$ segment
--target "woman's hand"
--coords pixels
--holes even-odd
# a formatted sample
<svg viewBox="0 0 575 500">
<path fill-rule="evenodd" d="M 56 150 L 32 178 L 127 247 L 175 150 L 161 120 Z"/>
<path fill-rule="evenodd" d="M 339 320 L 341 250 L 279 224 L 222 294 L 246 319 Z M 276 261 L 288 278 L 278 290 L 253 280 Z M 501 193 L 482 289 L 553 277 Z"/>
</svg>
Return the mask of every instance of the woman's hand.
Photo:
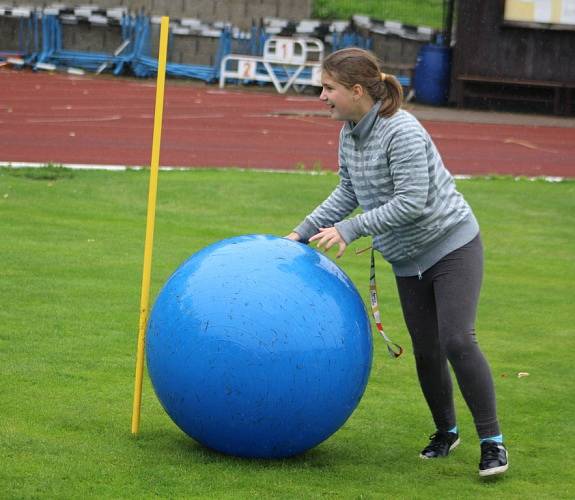
<svg viewBox="0 0 575 500">
<path fill-rule="evenodd" d="M 328 251 L 333 245 L 337 244 L 339 248 L 336 258 L 341 257 L 344 253 L 347 247 L 347 245 L 335 227 L 329 228 L 322 228 L 318 231 L 321 231 L 309 239 L 310 243 L 316 241 L 317 241 L 317 247 L 326 251 Z"/>
</svg>

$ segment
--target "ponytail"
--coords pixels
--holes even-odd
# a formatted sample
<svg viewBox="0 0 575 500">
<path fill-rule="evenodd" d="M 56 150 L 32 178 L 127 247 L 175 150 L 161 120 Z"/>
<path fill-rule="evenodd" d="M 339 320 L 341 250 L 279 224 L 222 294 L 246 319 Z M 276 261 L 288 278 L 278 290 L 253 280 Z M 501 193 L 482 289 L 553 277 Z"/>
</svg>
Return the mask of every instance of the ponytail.
<svg viewBox="0 0 575 500">
<path fill-rule="evenodd" d="M 404 95 L 402 86 L 395 76 L 383 73 L 382 74 L 382 86 L 386 89 L 382 93 L 382 105 L 379 111 L 379 115 L 383 117 L 389 117 L 399 110 L 403 102 Z"/>
</svg>

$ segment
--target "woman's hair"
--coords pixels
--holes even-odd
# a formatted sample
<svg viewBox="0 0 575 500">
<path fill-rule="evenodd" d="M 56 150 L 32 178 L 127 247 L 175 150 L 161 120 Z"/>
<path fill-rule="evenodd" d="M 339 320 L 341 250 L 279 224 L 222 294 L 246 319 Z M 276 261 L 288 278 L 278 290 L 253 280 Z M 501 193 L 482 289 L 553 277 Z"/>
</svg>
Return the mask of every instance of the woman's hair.
<svg viewBox="0 0 575 500">
<path fill-rule="evenodd" d="M 345 48 L 329 54 L 322 62 L 322 70 L 345 87 L 350 88 L 357 84 L 363 87 L 374 101 L 382 101 L 382 105 L 378 115 L 387 117 L 391 116 L 401 107 L 403 100 L 403 90 L 401 85 L 395 77 L 381 72 L 381 65 L 379 59 L 371 52 L 358 48 Z"/>
</svg>

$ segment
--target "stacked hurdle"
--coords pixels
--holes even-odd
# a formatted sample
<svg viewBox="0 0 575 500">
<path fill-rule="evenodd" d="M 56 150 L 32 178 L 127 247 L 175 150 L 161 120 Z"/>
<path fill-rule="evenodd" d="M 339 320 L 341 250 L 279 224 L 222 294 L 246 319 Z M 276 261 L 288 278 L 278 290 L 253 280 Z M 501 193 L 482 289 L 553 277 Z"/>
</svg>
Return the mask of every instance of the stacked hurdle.
<svg viewBox="0 0 575 500">
<path fill-rule="evenodd" d="M 224 27 L 219 33 L 219 41 L 216 59 L 217 63 L 213 66 L 205 65 L 193 65 L 187 64 L 167 63 L 166 72 L 169 76 L 198 79 L 208 82 L 217 81 L 219 68 L 219 61 L 230 51 L 232 34 L 230 28 Z M 138 27 L 137 31 L 139 35 L 135 42 L 135 50 L 136 54 L 131 63 L 132 70 L 137 77 L 148 77 L 157 73 L 157 60 L 151 56 L 150 36 L 151 24 L 152 20 L 148 18 L 144 18 Z"/>
<path fill-rule="evenodd" d="M 61 20 L 57 15 L 44 13 L 41 19 L 42 33 L 42 50 L 38 55 L 36 64 L 32 67 L 37 70 L 42 69 L 54 70 L 59 67 L 79 69 L 95 72 L 100 72 L 108 66 L 113 66 L 115 75 L 121 74 L 125 65 L 129 64 L 134 55 L 133 51 L 124 52 L 125 48 L 133 41 L 137 20 L 127 15 L 121 17 L 121 31 L 123 40 L 120 49 L 111 54 L 104 53 L 67 50 L 63 48 Z"/>
<path fill-rule="evenodd" d="M 282 94 L 287 92 L 291 88 L 300 91 L 307 86 L 321 87 L 320 65 L 324 52 L 324 44 L 319 39 L 299 37 L 293 38 L 274 36 L 266 40 L 262 56 L 250 56 L 238 54 L 228 54 L 221 61 L 219 87 L 224 88 L 227 79 L 244 82 L 261 82 L 272 83 L 278 92 Z"/>
<path fill-rule="evenodd" d="M 125 8 L 110 9 L 103 11 L 94 6 L 87 6 L 70 10 L 62 7 L 8 9 L 0 6 L 0 16 L 19 19 L 18 37 L 20 41 L 18 50 L 0 52 L 0 58 L 5 59 L 7 64 L 20 68 L 28 66 L 35 70 L 62 71 L 74 74 L 83 74 L 86 70 L 97 74 L 110 69 L 116 77 L 128 71 L 139 77 L 149 77 L 157 73 L 157 60 L 152 57 L 151 37 L 152 25 L 159 23 L 159 17 L 152 17 L 142 14 L 130 15 Z M 92 26 L 105 26 L 120 30 L 121 44 L 111 53 L 68 50 L 63 45 L 63 25 L 72 25 L 86 23 Z M 217 81 L 220 59 L 231 50 L 231 29 L 224 27 L 219 31 L 212 30 L 211 36 L 219 36 L 217 62 L 214 66 L 168 63 L 167 74 L 172 76 L 199 79 L 209 82 Z M 179 27 L 173 26 L 172 31 L 177 32 Z"/>
<path fill-rule="evenodd" d="M 263 18 L 247 32 L 223 22 L 206 23 L 196 18 L 171 19 L 169 44 L 172 61 L 167 64 L 167 74 L 174 77 L 199 79 L 208 82 L 218 82 L 223 87 L 227 81 L 270 83 L 282 94 L 292 88 L 299 91 L 308 86 L 319 86 L 319 65 L 325 46 L 332 50 L 353 46 L 369 49 L 378 49 L 384 55 L 384 69 L 395 75 L 406 89 L 410 89 L 415 59 L 404 61 L 408 54 L 396 40 L 402 39 L 422 43 L 429 42 L 437 34 L 430 28 L 409 26 L 391 21 L 377 21 L 365 16 L 353 16 L 352 20 L 327 22 L 307 19 L 297 22 L 271 17 Z M 74 73 L 92 72 L 96 73 L 111 72 L 115 75 L 130 74 L 146 78 L 157 73 L 157 61 L 151 55 L 155 49 L 152 42 L 160 17 L 130 12 L 127 7 L 101 9 L 95 4 L 72 8 L 57 3 L 47 7 L 9 7 L 0 5 L 0 43 L 7 45 L 0 48 L 0 64 L 44 70 Z M 195 62 L 199 59 L 207 64 L 189 64 L 190 59 Z"/>
<path fill-rule="evenodd" d="M 39 32 L 38 17 L 32 9 L 28 8 L 12 8 L 0 5 L 0 31 L 3 30 L 7 33 L 11 32 L 12 44 L 5 50 L 0 50 L 0 59 L 13 66 L 21 67 L 33 61 L 39 49 Z"/>
</svg>

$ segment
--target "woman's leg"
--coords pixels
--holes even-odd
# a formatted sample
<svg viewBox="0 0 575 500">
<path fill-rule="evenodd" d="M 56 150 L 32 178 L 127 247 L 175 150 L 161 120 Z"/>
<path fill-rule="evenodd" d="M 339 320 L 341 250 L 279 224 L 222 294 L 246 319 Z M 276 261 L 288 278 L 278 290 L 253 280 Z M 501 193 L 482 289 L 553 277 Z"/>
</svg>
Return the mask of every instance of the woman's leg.
<svg viewBox="0 0 575 500">
<path fill-rule="evenodd" d="M 456 420 L 453 400 L 451 379 L 446 355 L 440 344 L 433 282 L 427 271 L 421 280 L 417 277 L 396 277 L 404 317 L 412 342 L 418 376 L 421 388 L 432 415 L 437 431 L 446 432 L 456 426 Z"/>
<path fill-rule="evenodd" d="M 483 271 L 483 251 L 480 236 L 445 257 L 431 269 L 436 306 L 440 343 L 452 367 L 464 398 L 472 414 L 480 439 L 500 434 L 496 411 L 495 392 L 490 368 L 478 345 L 475 333 L 475 322 Z"/>
</svg>

